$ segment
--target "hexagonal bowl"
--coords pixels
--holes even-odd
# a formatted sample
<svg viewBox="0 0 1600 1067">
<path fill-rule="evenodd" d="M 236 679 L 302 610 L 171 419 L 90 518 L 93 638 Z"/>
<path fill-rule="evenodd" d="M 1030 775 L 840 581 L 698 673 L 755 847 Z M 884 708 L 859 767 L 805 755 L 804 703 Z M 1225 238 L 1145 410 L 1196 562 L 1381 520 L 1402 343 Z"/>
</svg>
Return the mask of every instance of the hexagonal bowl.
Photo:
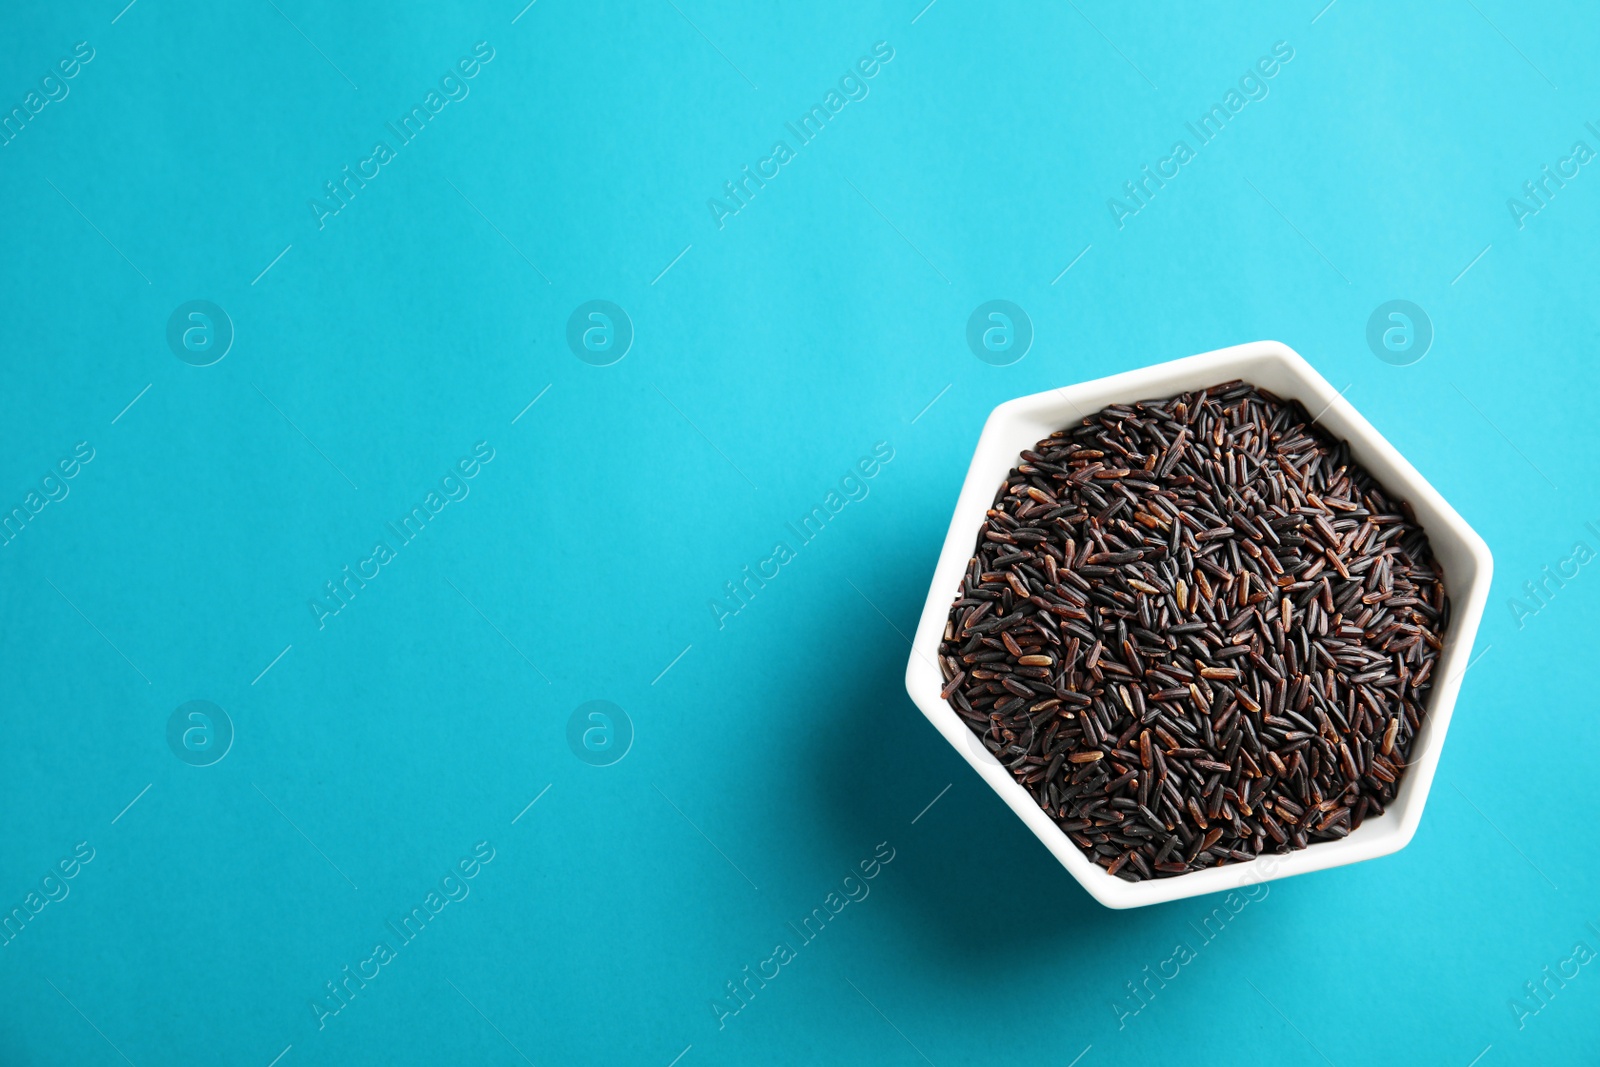
<svg viewBox="0 0 1600 1067">
<path fill-rule="evenodd" d="M 1108 908 L 1130 908 L 1234 889 L 1387 855 L 1405 847 L 1418 827 L 1488 594 L 1493 560 L 1485 542 L 1420 474 L 1328 381 L 1292 349 L 1278 342 L 1260 340 L 1009 401 L 994 409 L 986 422 L 961 491 L 914 638 L 906 676 L 907 692 L 927 718 L 1090 894 Z M 1380 817 L 1368 819 L 1345 839 L 1311 844 L 1305 849 L 1170 877 L 1126 883 L 1090 861 L 978 739 L 940 694 L 943 683 L 936 659 L 944 627 L 994 494 L 1027 447 L 1107 405 L 1162 398 L 1240 378 L 1283 397 L 1300 401 L 1323 428 L 1349 442 L 1353 456 L 1394 495 L 1410 503 L 1440 565 L 1453 609 L 1425 718 L 1395 802 Z"/>
</svg>

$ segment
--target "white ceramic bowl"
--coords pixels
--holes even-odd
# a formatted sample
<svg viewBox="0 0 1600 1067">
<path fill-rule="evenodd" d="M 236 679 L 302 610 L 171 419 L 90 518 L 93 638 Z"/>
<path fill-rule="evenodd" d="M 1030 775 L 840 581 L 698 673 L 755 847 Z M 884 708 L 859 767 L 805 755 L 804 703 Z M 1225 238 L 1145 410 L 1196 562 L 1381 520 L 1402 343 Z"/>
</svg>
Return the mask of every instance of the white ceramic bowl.
<svg viewBox="0 0 1600 1067">
<path fill-rule="evenodd" d="M 1111 908 L 1129 908 L 1227 890 L 1387 855 L 1407 845 L 1419 824 L 1490 586 L 1493 562 L 1487 545 L 1421 474 L 1304 359 L 1282 343 L 1262 340 L 1008 401 L 995 409 L 986 422 L 956 506 L 913 643 L 906 676 L 908 694 L 938 730 L 1097 901 Z M 1160 398 L 1240 378 L 1285 398 L 1299 400 L 1324 429 L 1348 441 L 1355 458 L 1392 494 L 1410 503 L 1442 568 L 1454 611 L 1428 699 L 1427 715 L 1395 802 L 1380 817 L 1368 819 L 1345 839 L 1310 844 L 1309 848 L 1177 876 L 1128 883 L 1091 862 L 988 750 L 940 694 L 943 684 L 936 657 L 946 622 L 993 496 L 1026 448 L 1110 404 Z"/>
</svg>

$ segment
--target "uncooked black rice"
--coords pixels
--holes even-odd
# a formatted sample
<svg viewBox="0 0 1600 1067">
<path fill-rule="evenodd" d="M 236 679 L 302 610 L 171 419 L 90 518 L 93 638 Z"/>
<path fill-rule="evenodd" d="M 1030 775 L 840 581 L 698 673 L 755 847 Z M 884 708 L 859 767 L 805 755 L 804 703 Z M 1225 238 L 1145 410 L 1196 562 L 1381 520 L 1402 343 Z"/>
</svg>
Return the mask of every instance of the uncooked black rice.
<svg viewBox="0 0 1600 1067">
<path fill-rule="evenodd" d="M 946 700 L 1092 862 L 1129 881 L 1170 876 L 1344 837 L 1393 802 L 1418 733 L 1450 609 L 1441 571 L 1407 502 L 1396 500 L 1351 458 L 1348 444 L 1323 432 L 1300 404 L 1236 381 L 1158 401 L 1111 406 L 1026 450 L 993 501 L 939 648 Z"/>
</svg>

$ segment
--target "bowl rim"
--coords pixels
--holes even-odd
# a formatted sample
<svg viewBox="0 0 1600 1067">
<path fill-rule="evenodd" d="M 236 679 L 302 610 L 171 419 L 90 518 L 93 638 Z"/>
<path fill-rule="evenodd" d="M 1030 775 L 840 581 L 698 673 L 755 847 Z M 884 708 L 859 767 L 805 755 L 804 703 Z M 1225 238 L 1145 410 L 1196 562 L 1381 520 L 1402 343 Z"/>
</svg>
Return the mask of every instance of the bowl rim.
<svg viewBox="0 0 1600 1067">
<path fill-rule="evenodd" d="M 1282 342 L 1263 340 L 1142 367 L 1093 380 L 1014 398 L 995 407 L 985 421 L 958 498 L 911 646 L 906 673 L 907 692 L 925 716 L 1096 901 L 1116 910 L 1247 888 L 1254 884 L 1379 857 L 1403 849 L 1419 826 L 1455 703 L 1489 593 L 1493 563 L 1488 545 L 1404 456 L 1305 359 Z M 1287 853 L 1267 853 L 1252 860 L 1172 877 L 1126 882 L 1092 863 L 987 750 L 945 700 L 936 656 L 950 608 L 996 487 L 1037 436 L 1014 448 L 1003 442 L 1032 432 L 1027 425 L 1049 420 L 1058 428 L 1107 405 L 1161 397 L 1238 378 L 1250 379 L 1253 370 L 1292 380 L 1292 388 L 1261 385 L 1286 399 L 1298 399 L 1330 432 L 1349 441 L 1353 455 L 1389 489 L 1412 505 L 1437 554 L 1451 554 L 1468 563 L 1464 576 L 1445 575 L 1454 611 L 1402 792 L 1381 817 L 1368 820 L 1349 837 Z"/>
</svg>

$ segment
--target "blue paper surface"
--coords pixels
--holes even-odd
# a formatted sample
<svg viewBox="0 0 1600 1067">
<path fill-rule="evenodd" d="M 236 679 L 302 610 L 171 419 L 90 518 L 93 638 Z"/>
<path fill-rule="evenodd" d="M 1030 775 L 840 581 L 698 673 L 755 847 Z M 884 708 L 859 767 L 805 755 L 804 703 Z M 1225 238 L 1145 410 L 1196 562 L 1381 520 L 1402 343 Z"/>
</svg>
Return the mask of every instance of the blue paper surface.
<svg viewBox="0 0 1600 1067">
<path fill-rule="evenodd" d="M 115 1 L 10 12 L 0 46 L 0 185 L 6 306 L 0 322 L 0 628 L 6 725 L 0 789 L 0 1060 L 7 1064 L 722 1063 L 1416 1063 L 1580 1062 L 1600 1039 L 1593 659 L 1600 517 L 1593 421 L 1600 91 L 1588 54 L 1597 17 L 1581 4 L 1303 2 L 1184 13 L 1086 0 L 988 5 L 952 0 L 763 7 L 693 0 L 409 5 Z M 1119 914 L 1094 903 L 913 708 L 901 685 L 907 646 L 982 419 L 1016 396 L 1261 337 L 1297 348 L 1397 446 L 1490 543 L 1498 564 L 1490 603 L 1418 836 L 1397 856 L 1277 883 L 1234 913 L 1213 896 Z"/>
</svg>

